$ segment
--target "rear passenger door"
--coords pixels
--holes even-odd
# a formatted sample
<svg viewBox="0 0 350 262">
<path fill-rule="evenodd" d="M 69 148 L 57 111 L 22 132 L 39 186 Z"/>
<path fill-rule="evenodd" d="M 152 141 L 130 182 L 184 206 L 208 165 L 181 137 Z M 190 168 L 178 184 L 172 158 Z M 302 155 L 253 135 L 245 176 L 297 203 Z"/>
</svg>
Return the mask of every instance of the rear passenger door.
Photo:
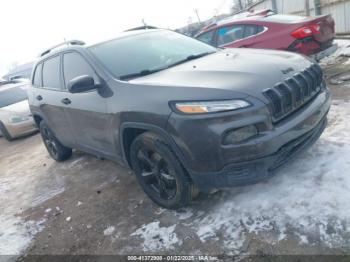
<svg viewBox="0 0 350 262">
<path fill-rule="evenodd" d="M 80 53 L 71 51 L 63 54 L 63 76 L 66 89 L 65 93 L 69 103 L 66 107 L 67 113 L 73 132 L 78 147 L 85 151 L 94 152 L 101 152 L 110 155 L 113 149 L 110 136 L 110 122 L 107 113 L 107 100 L 101 96 L 96 89 L 85 92 L 72 94 L 67 89 L 69 81 L 79 76 L 88 75 L 94 77 L 95 83 L 99 82 L 99 78 L 94 69 Z"/>
<path fill-rule="evenodd" d="M 65 97 L 65 92 L 63 92 L 63 80 L 61 76 L 61 59 L 60 55 L 56 55 L 45 60 L 39 64 L 37 66 L 34 73 L 33 90 L 33 106 L 44 118 L 50 128 L 60 142 L 67 146 L 72 147 L 74 146 L 74 140 L 65 111 L 65 105 L 61 102 Z"/>
<path fill-rule="evenodd" d="M 255 43 L 255 36 L 261 32 L 261 27 L 254 25 L 240 25 L 234 24 L 236 25 L 231 25 L 222 27 L 218 29 L 217 34 L 217 44 L 219 47 L 234 48 L 238 48 L 243 47 L 247 48 L 252 47 Z"/>
<path fill-rule="evenodd" d="M 244 25 L 244 34 L 242 39 L 236 43 L 237 45 L 237 47 L 252 48 L 256 45 L 257 41 L 256 37 L 264 31 L 266 29 L 262 26 L 252 25 Z"/>
<path fill-rule="evenodd" d="M 244 35 L 244 26 L 242 25 L 228 25 L 230 26 L 226 26 L 220 27 L 217 31 L 217 46 L 222 47 L 235 47 L 234 43 L 242 39 Z"/>
</svg>

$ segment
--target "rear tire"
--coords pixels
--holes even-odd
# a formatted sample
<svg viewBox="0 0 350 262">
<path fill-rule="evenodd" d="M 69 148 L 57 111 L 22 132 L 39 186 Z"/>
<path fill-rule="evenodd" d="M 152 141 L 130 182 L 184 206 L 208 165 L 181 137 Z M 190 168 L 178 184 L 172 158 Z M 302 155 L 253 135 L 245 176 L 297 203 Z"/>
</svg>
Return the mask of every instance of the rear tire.
<svg viewBox="0 0 350 262">
<path fill-rule="evenodd" d="M 60 143 L 48 126 L 44 121 L 41 121 L 39 126 L 41 135 L 44 143 L 51 157 L 55 160 L 59 162 L 65 161 L 66 160 L 70 158 L 72 154 L 72 149 L 64 146 Z"/>
<path fill-rule="evenodd" d="M 158 136 L 150 132 L 146 132 L 138 136 L 133 142 L 130 149 L 130 158 L 132 167 L 141 186 L 150 199 L 160 206 L 169 209 L 176 209 L 187 205 L 191 202 L 194 191 L 190 180 L 185 170 L 169 146 Z"/>
<path fill-rule="evenodd" d="M 6 140 L 10 142 L 14 140 L 14 138 L 10 135 L 5 126 L 1 121 L 0 123 L 0 129 L 2 134 Z"/>
</svg>

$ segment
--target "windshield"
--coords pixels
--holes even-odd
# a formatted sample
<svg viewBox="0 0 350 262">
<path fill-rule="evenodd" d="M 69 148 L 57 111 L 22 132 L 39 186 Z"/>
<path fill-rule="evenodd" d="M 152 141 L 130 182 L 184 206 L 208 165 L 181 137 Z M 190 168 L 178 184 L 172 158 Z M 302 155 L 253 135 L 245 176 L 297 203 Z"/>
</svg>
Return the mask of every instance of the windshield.
<svg viewBox="0 0 350 262">
<path fill-rule="evenodd" d="M 27 100 L 27 94 L 26 90 L 20 87 L 16 87 L 8 89 L 7 89 L 0 91 L 0 108 L 8 106 L 22 101 Z"/>
<path fill-rule="evenodd" d="M 114 77 L 118 78 L 129 75 L 135 75 L 141 72 L 150 72 L 169 67 L 177 64 L 182 61 L 190 60 L 199 55 L 212 53 L 217 51 L 217 49 L 192 38 L 170 31 L 160 31 L 155 31 L 113 40 L 96 45 L 89 48 L 95 57 L 112 73 Z"/>
</svg>

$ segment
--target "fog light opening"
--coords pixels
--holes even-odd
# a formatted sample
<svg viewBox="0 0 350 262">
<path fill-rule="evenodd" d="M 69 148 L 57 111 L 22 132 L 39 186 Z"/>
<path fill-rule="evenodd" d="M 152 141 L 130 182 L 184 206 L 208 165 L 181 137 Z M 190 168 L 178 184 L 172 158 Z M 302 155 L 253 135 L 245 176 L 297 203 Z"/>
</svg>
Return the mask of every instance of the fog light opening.
<svg viewBox="0 0 350 262">
<path fill-rule="evenodd" d="M 226 133 L 225 137 L 224 135 L 223 144 L 225 145 L 236 144 L 244 141 L 257 135 L 258 135 L 258 131 L 255 125 L 250 125 L 238 129 L 232 130 Z"/>
</svg>

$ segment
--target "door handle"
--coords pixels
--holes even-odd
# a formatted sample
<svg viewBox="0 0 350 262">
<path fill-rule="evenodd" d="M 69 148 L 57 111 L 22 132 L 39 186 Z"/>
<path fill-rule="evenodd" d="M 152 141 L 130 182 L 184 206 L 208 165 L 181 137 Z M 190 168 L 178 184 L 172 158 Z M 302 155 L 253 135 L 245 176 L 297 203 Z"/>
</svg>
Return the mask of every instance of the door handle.
<svg viewBox="0 0 350 262">
<path fill-rule="evenodd" d="M 66 105 L 71 104 L 71 100 L 67 98 L 65 98 L 61 100 L 62 103 Z"/>
<path fill-rule="evenodd" d="M 43 97 L 41 95 L 37 95 L 39 96 L 36 96 L 36 99 L 39 101 L 43 100 Z"/>
</svg>

